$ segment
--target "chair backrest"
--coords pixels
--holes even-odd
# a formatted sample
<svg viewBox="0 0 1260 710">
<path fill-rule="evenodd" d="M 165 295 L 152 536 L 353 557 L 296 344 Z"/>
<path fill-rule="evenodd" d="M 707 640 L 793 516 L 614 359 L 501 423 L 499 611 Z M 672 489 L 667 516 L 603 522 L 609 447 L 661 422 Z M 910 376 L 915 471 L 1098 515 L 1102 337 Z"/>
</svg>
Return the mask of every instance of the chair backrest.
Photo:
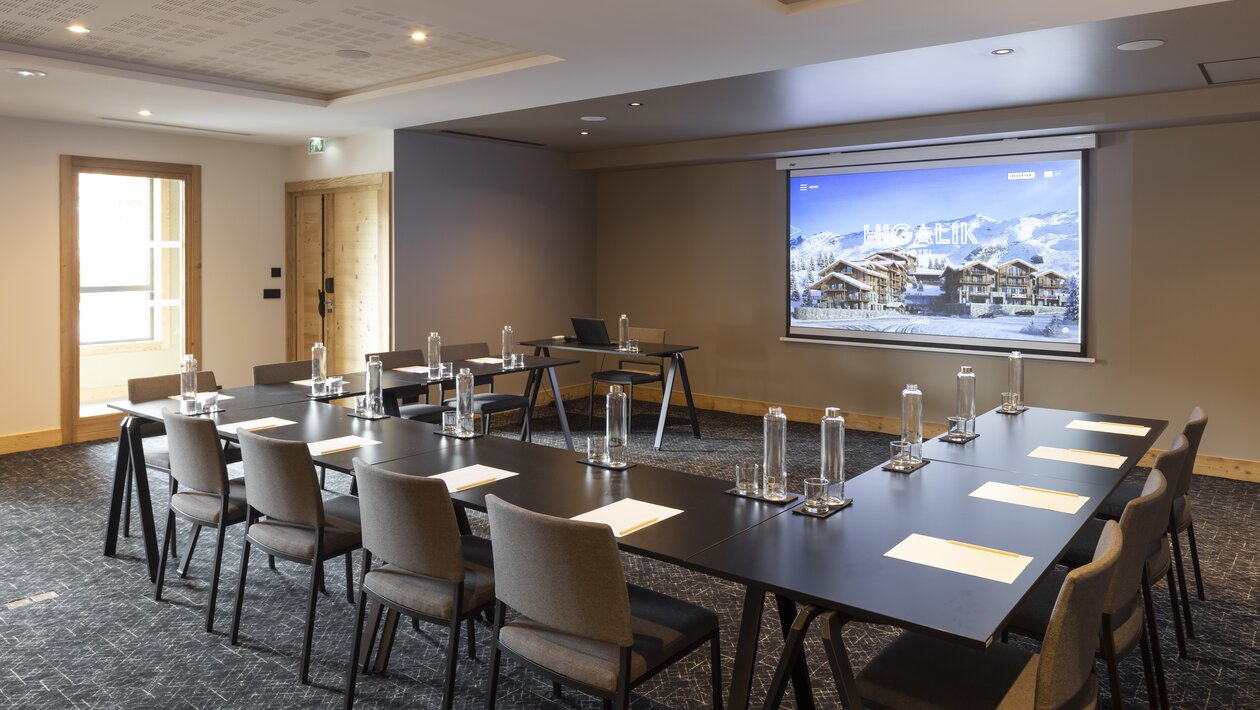
<svg viewBox="0 0 1260 710">
<path fill-rule="evenodd" d="M 421 366 L 426 364 L 426 354 L 424 349 L 390 351 L 364 354 L 365 364 L 372 355 L 378 356 L 384 369 L 394 369 L 412 366 Z"/>
<path fill-rule="evenodd" d="M 127 381 L 128 399 L 133 402 L 141 402 L 157 400 L 180 394 L 180 374 L 175 374 L 130 379 Z M 198 387 L 198 392 L 208 392 L 218 389 L 213 371 L 202 371 L 197 373 Z"/>
<path fill-rule="evenodd" d="M 253 367 L 253 385 L 283 384 L 295 381 L 309 379 L 312 374 L 312 359 L 257 365 Z"/>
<path fill-rule="evenodd" d="M 271 519 L 312 527 L 322 527 L 325 523 L 323 503 L 317 478 L 306 443 L 273 439 L 238 429 L 249 506 Z"/>
<path fill-rule="evenodd" d="M 1064 707 L 1090 684 L 1104 601 L 1120 556 L 1123 537 L 1117 524 L 1110 520 L 1105 526 L 1091 562 L 1068 573 L 1055 603 L 1042 645 L 1037 673 L 1034 707 L 1039 710 Z"/>
<path fill-rule="evenodd" d="M 170 473 L 180 485 L 199 491 L 220 495 L 228 493 L 228 475 L 223 450 L 219 445 L 218 432 L 213 419 L 184 416 L 165 408 L 163 413 L 169 453 Z"/>
<path fill-rule="evenodd" d="M 1138 592 L 1153 530 L 1162 530 L 1166 525 L 1167 518 L 1161 519 L 1159 515 L 1165 498 L 1171 498 L 1165 477 L 1156 467 L 1147 477 L 1141 496 L 1128 502 L 1121 515 L 1119 523 L 1124 542 L 1104 608 L 1105 613 L 1116 613 L 1135 598 Z"/>
<path fill-rule="evenodd" d="M 394 565 L 423 576 L 457 582 L 464 580 L 464 562 L 460 534 L 451 499 L 444 480 L 391 472 L 356 459 L 354 465 L 360 504 L 363 546 L 373 554 Z"/>
<path fill-rule="evenodd" d="M 448 361 L 468 360 L 470 359 L 489 356 L 490 352 L 488 344 L 484 342 L 478 343 L 471 343 L 447 345 L 443 345 L 441 351 L 443 360 Z"/>
<path fill-rule="evenodd" d="M 1189 451 L 1188 440 L 1182 433 L 1173 438 L 1171 449 L 1158 456 L 1152 468 L 1161 472 L 1167 481 L 1170 494 L 1161 499 L 1157 507 L 1156 517 L 1160 522 L 1149 530 L 1148 540 L 1152 542 L 1160 540 L 1167 531 L 1168 523 L 1176 493 L 1182 479 L 1188 479 L 1191 475 L 1186 464 Z"/>
<path fill-rule="evenodd" d="M 497 599 L 538 623 L 585 638 L 627 647 L 633 643 L 628 595 L 624 574 L 611 528 L 603 524 L 570 520 L 539 514 L 508 503 L 490 494 L 486 498 L 492 537 Z"/>
<path fill-rule="evenodd" d="M 1173 488 L 1173 498 L 1179 498 L 1189 493 L 1193 471 L 1200 443 L 1208 421 L 1207 414 L 1197 405 L 1192 411 L 1189 419 L 1183 428 L 1183 434 L 1187 440 L 1189 447 L 1185 462 L 1184 470 L 1185 474 L 1182 478 Z"/>
<path fill-rule="evenodd" d="M 631 326 L 629 329 L 629 337 L 645 343 L 664 343 L 666 330 L 658 328 L 650 328 Z"/>
</svg>

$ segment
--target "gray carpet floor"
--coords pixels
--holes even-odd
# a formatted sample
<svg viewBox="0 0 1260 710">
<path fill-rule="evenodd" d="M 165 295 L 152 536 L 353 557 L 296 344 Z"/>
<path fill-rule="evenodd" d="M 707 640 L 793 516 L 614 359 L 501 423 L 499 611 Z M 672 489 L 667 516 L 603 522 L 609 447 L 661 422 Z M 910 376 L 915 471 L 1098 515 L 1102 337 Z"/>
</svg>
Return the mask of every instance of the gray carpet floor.
<svg viewBox="0 0 1260 710">
<path fill-rule="evenodd" d="M 0 706 L 22 708 L 104 708 L 339 707 L 354 613 L 345 600 L 339 562 L 329 568 L 328 595 L 321 597 L 314 643 L 311 687 L 296 683 L 309 569 L 281 562 L 275 572 L 257 555 L 251 567 L 240 646 L 230 646 L 226 638 L 239 563 L 240 529 L 229 531 L 215 634 L 202 631 L 213 545 L 203 536 L 186 580 L 170 573 L 163 602 L 155 602 L 144 572 L 143 546 L 138 536 L 121 540 L 116 558 L 100 555 L 116 444 L 100 442 L 0 456 L 0 603 L 52 592 L 57 596 L 15 608 L 0 607 Z M 1177 708 L 1260 708 L 1260 568 L 1255 551 L 1260 532 L 1256 484 L 1196 476 L 1192 492 L 1208 601 L 1192 600 L 1197 638 L 1190 640 L 1188 660 L 1176 656 L 1166 590 L 1160 584 L 1155 593 L 1171 700 Z M 655 420 L 646 407 L 634 419 L 633 460 L 730 480 L 735 463 L 760 456 L 760 417 L 701 412 L 702 439 L 693 439 L 681 410 L 672 412 L 664 452 L 649 448 Z M 402 628 L 386 675 L 360 677 L 356 705 L 363 708 L 440 707 L 444 630 L 422 625 L 420 632 Z M 738 585 L 626 554 L 623 561 L 629 580 L 715 609 L 722 620 L 724 673 L 731 667 L 743 590 Z M 700 651 L 641 687 L 634 700 L 635 708 L 691 708 L 708 706 L 707 653 Z M 501 684 L 499 708 L 589 708 L 599 704 L 573 691 L 555 699 L 548 684 L 508 663 Z M 478 661 L 460 660 L 455 707 L 483 707 L 487 628 L 480 626 Z M 794 489 L 818 464 L 817 426 L 790 424 L 789 450 Z M 888 436 L 850 430 L 846 450 L 850 475 L 868 469 L 886 459 Z M 844 632 L 855 667 L 860 667 L 897 632 L 885 627 L 853 623 Z M 752 699 L 759 705 L 781 643 L 771 601 L 764 623 Z M 815 631 L 806 645 L 819 708 L 839 706 Z M 1147 705 L 1139 660 L 1134 656 L 1121 665 L 1127 706 Z M 557 419 L 541 411 L 534 442 L 561 446 Z M 164 520 L 165 474 L 150 474 L 158 520 Z M 577 438 L 585 434 L 585 410 L 577 403 L 570 413 Z M 347 491 L 347 477 L 330 473 L 329 489 Z M 512 423 L 505 418 L 495 435 L 511 436 Z M 475 530 L 485 534 L 485 518 L 472 515 Z"/>
</svg>

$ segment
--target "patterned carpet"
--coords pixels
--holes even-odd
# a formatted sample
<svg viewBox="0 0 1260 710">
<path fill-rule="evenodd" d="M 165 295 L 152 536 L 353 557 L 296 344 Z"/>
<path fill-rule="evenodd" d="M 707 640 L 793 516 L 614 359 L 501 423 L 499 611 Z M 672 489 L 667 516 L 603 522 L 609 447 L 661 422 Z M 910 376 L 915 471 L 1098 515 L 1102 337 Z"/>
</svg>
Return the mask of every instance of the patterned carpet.
<svg viewBox="0 0 1260 710">
<path fill-rule="evenodd" d="M 121 540 L 117 558 L 104 558 L 100 552 L 116 445 L 102 442 L 0 456 L 0 602 L 51 593 L 57 596 L 16 608 L 0 607 L 0 706 L 35 709 L 80 707 L 103 708 L 339 707 L 354 611 L 344 600 L 339 563 L 329 568 L 328 594 L 320 599 L 313 653 L 312 687 L 297 684 L 296 669 L 302 634 L 308 568 L 281 562 L 273 573 L 257 555 L 252 563 L 240 647 L 231 647 L 226 639 L 240 550 L 240 528 L 229 531 L 215 634 L 201 630 L 213 546 L 206 537 L 198 547 L 187 579 L 169 573 L 163 602 L 155 602 L 144 574 L 143 547 L 138 537 Z M 1193 491 L 1208 602 L 1192 601 L 1197 638 L 1190 641 L 1188 660 L 1177 659 L 1166 593 L 1162 584 L 1155 591 L 1171 699 L 1176 708 L 1260 708 L 1260 570 L 1255 549 L 1260 533 L 1257 485 L 1196 476 Z M 734 463 L 760 456 L 760 418 L 701 412 L 702 439 L 692 439 L 682 411 L 672 411 L 664 452 L 649 449 L 654 420 L 647 407 L 634 419 L 633 459 L 709 476 L 732 479 Z M 387 675 L 360 677 L 356 702 L 359 708 L 439 707 L 445 631 L 423 625 L 418 633 L 405 626 L 400 632 Z M 630 580 L 715 609 L 723 622 L 724 675 L 731 669 L 742 593 L 740 586 L 626 554 L 623 559 Z M 700 651 L 639 688 L 634 708 L 692 708 L 708 706 L 707 653 Z M 599 704 L 573 691 L 554 699 L 549 685 L 508 664 L 500 685 L 500 708 L 589 708 Z M 460 660 L 455 707 L 483 707 L 487 628 L 480 626 L 478 661 Z M 846 446 L 849 472 L 864 471 L 886 458 L 888 435 L 850 431 Z M 818 437 L 815 425 L 789 425 L 790 468 L 801 475 L 817 466 Z M 764 625 L 752 700 L 759 705 L 781 642 L 770 602 Z M 855 667 L 860 667 L 896 633 L 889 628 L 854 624 L 845 633 Z M 819 708 L 839 706 L 815 631 L 806 645 Z M 1147 705 L 1137 656 L 1121 663 L 1127 706 Z M 561 445 L 555 414 L 536 424 L 535 442 Z M 164 508 L 165 475 L 150 475 L 160 517 Z M 574 404 L 575 436 L 586 434 L 584 404 Z M 330 473 L 329 488 L 346 491 L 347 478 Z M 512 423 L 505 419 L 495 434 L 509 437 Z M 473 526 L 485 535 L 485 519 L 473 515 Z"/>
</svg>

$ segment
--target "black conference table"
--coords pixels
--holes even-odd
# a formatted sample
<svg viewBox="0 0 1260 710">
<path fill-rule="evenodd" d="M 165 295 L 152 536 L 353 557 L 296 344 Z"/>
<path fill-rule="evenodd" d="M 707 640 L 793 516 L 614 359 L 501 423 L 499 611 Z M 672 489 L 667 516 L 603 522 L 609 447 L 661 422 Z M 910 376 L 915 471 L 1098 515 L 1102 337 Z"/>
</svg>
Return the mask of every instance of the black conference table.
<svg viewBox="0 0 1260 710">
<path fill-rule="evenodd" d="M 694 437 L 701 438 L 698 418 L 694 405 L 683 352 L 699 349 L 699 346 L 655 343 L 642 343 L 639 352 L 627 352 L 620 350 L 617 345 L 592 345 L 557 337 L 552 338 L 522 341 L 521 346 L 534 346 L 536 355 L 549 356 L 552 349 L 605 355 L 616 355 L 624 357 L 653 358 L 668 359 L 663 385 L 662 400 L 654 445 L 657 450 L 661 450 L 667 418 L 667 414 L 676 375 L 680 378 Z"/>
</svg>

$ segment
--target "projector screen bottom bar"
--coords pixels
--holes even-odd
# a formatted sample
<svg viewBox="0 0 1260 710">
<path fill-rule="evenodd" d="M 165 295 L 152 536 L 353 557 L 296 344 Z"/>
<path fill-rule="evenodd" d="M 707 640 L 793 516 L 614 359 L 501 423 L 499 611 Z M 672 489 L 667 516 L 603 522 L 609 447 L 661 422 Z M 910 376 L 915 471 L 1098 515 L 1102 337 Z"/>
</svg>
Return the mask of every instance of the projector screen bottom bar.
<svg viewBox="0 0 1260 710">
<path fill-rule="evenodd" d="M 876 343 L 782 336 L 778 339 L 782 342 L 803 343 L 828 346 L 843 346 L 891 349 L 924 352 L 951 353 L 977 356 L 1008 357 L 1008 351 L 988 351 L 960 348 L 953 348 L 922 346 L 911 346 L 886 343 Z M 1096 363 L 1096 358 L 1076 356 L 1036 354 L 1023 352 L 1023 358 L 1028 359 L 1062 361 L 1076 363 L 1092 364 Z"/>
</svg>

